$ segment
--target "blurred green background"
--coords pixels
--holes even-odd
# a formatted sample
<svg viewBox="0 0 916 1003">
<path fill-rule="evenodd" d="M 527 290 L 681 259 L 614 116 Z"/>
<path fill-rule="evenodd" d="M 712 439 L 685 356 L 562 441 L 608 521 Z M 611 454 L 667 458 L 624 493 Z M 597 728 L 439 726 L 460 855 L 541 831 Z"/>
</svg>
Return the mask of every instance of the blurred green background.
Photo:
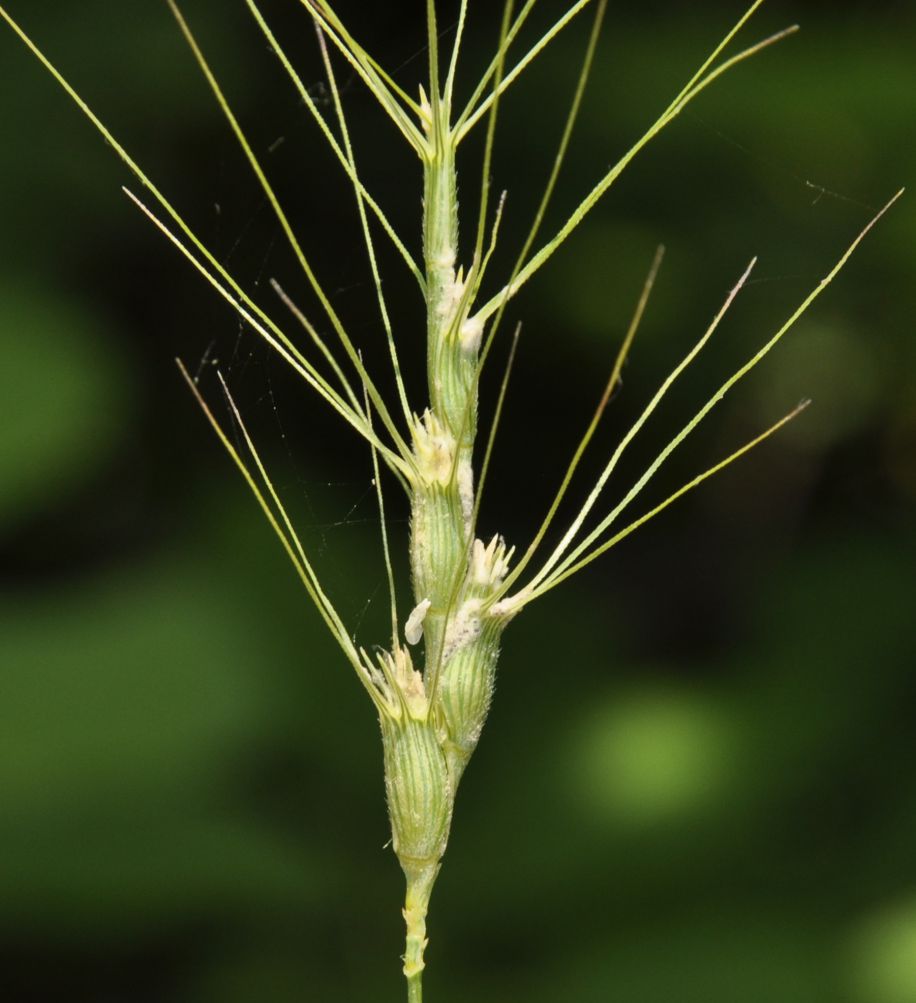
<svg viewBox="0 0 916 1003">
<path fill-rule="evenodd" d="M 118 192 L 133 180 L 7 29 L 0 30 L 0 588 L 0 993 L 11 1002 L 400 1000 L 401 879 L 387 840 L 378 732 L 368 702 L 322 629 L 269 531 L 178 378 L 172 357 L 182 355 L 218 406 L 214 361 L 224 370 L 334 596 L 363 644 L 384 639 L 385 591 L 367 452 L 269 355 Z M 427 993 L 432 1002 L 913 1003 L 916 999 L 916 521 L 916 282 L 916 201 L 906 195 L 781 348 L 720 406 L 642 498 L 640 512 L 810 395 L 816 404 L 788 430 L 526 613 L 508 633 L 495 709 L 461 795 L 446 864 L 433 900 Z M 627 483 L 725 375 L 763 343 L 887 198 L 916 175 L 916 13 L 912 3 L 769 2 L 742 37 L 753 41 L 798 20 L 804 31 L 718 83 L 636 161 L 588 222 L 508 313 L 526 324 L 481 526 L 519 543 L 530 537 L 599 394 L 657 242 L 669 249 L 654 298 L 590 471 L 704 327 L 751 255 L 761 264 L 722 331 L 636 444 L 617 485 Z M 273 276 L 315 317 L 314 304 L 163 3 L 9 0 L 8 5 L 208 241 L 270 308 Z M 377 372 L 385 373 L 382 335 L 347 186 L 240 3 L 187 0 L 185 8 L 351 330 Z M 663 107 L 743 9 L 740 1 L 613 3 L 591 89 L 550 221 L 554 227 Z M 493 182 L 509 190 L 501 267 L 508 268 L 549 167 L 588 28 L 584 17 L 506 100 Z M 412 248 L 419 240 L 419 172 L 356 82 L 343 75 L 358 157 Z M 424 74 L 421 2 L 338 6 L 409 91 Z M 422 311 L 409 279 L 386 251 L 382 262 L 414 400 L 423 399 Z M 263 3 L 319 100 L 322 72 L 305 11 L 293 0 Z M 464 93 L 498 33 L 498 4 L 473 3 Z M 464 207 L 473 213 L 480 182 L 471 142 L 461 178 Z M 390 491 L 396 539 L 404 543 L 406 512 Z M 483 411 L 490 415 L 499 367 L 493 365 Z M 439 3 L 447 37 L 457 3 Z M 540 24 L 566 8 L 544 0 Z"/>
</svg>

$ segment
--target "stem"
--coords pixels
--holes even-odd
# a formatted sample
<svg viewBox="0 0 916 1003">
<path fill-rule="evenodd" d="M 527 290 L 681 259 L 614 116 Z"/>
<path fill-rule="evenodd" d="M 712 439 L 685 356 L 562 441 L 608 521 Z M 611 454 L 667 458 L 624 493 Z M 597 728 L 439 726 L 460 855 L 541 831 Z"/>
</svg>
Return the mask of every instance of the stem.
<svg viewBox="0 0 916 1003">
<path fill-rule="evenodd" d="M 458 266 L 458 214 L 455 151 L 447 102 L 443 102 L 436 74 L 436 57 L 431 45 L 429 152 L 424 164 L 424 203 L 423 224 L 427 325 L 429 411 L 414 424 L 416 475 L 413 482 L 410 540 L 411 565 L 416 603 L 427 606 L 423 629 L 425 648 L 424 688 L 428 699 L 446 644 L 446 630 L 453 583 L 466 575 L 473 504 L 471 460 L 476 424 L 476 349 L 467 352 L 460 339 L 460 325 L 466 313 L 465 281 Z M 447 837 L 447 823 L 440 843 L 413 850 L 398 836 L 394 812 L 395 847 L 406 877 L 404 974 L 407 981 L 409 1003 L 421 1003 L 428 904 Z M 442 769 L 433 780 L 444 785 L 449 817 L 455 789 L 431 722 L 427 731 L 436 753 L 428 759 Z M 389 783 L 389 796 L 419 792 L 423 787 L 414 777 Z M 426 804 L 409 805 L 404 817 L 423 827 Z M 430 34 L 434 37 L 434 3 L 429 1 Z"/>
<path fill-rule="evenodd" d="M 426 449 L 417 451 L 418 476 L 413 498 L 411 532 L 411 559 L 416 603 L 430 602 L 424 625 L 427 679 L 434 675 L 443 647 L 452 583 L 464 576 L 473 508 L 472 450 L 476 433 L 476 347 L 469 350 L 461 343 L 460 328 L 465 310 L 465 280 L 458 266 L 458 206 L 454 142 L 447 119 L 448 108 L 433 97 L 429 142 L 431 153 L 424 167 L 424 259 L 426 268 L 428 381 L 431 438 Z"/>
<path fill-rule="evenodd" d="M 428 359 L 428 376 L 431 405 L 437 411 L 441 411 L 445 404 L 443 398 L 447 393 L 442 383 L 441 360 L 452 312 L 449 307 L 455 296 L 458 230 L 457 213 L 457 185 L 454 152 L 447 143 L 437 139 L 435 153 L 425 168 L 424 215 L 424 251 L 427 287 Z M 440 126 L 434 123 L 434 129 L 439 134 Z"/>
<path fill-rule="evenodd" d="M 403 970 L 407 981 L 408 993 L 408 1003 L 422 1003 L 422 973 L 425 966 L 424 953 L 427 944 L 426 931 L 426 918 L 430 896 L 439 868 L 437 861 L 411 867 L 404 867 L 407 883 L 407 888 L 403 913 L 406 925 L 406 945 Z"/>
</svg>

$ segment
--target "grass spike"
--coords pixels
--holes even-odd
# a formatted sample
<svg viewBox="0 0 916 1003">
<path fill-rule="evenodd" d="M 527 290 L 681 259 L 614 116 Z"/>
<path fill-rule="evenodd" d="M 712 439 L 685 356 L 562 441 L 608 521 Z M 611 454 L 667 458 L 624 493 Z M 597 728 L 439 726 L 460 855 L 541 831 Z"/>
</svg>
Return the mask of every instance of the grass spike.
<svg viewBox="0 0 916 1003">
<path fill-rule="evenodd" d="M 315 325 L 273 279 L 271 285 L 312 340 L 298 347 L 217 260 L 57 70 L 0 6 L 0 13 L 152 195 L 130 198 L 254 332 L 369 444 L 390 602 L 392 650 L 368 653 L 348 631 L 321 583 L 219 369 L 216 372 L 230 412 L 218 422 L 182 363 L 180 372 L 251 491 L 323 619 L 378 710 L 393 849 L 405 877 L 403 966 L 409 1003 L 421 1003 L 430 896 L 447 848 L 457 788 L 488 718 L 504 629 L 520 609 L 575 574 L 683 496 L 775 434 L 807 406 L 806 402 L 637 518 L 627 511 L 658 471 L 731 388 L 763 360 L 839 273 L 866 235 L 902 193 L 868 223 L 840 259 L 770 338 L 707 399 L 694 405 L 653 460 L 650 456 L 607 503 L 603 494 L 625 450 L 717 329 L 754 266 L 753 260 L 703 334 L 669 375 L 600 466 L 558 544 L 544 545 L 614 395 L 656 279 L 662 250 L 656 256 L 602 394 L 528 551 L 513 570 L 514 551 L 499 534 L 480 540 L 477 530 L 518 351 L 521 327 L 516 325 L 489 430 L 479 418 L 482 372 L 511 299 L 574 232 L 634 157 L 706 89 L 740 63 L 796 31 L 794 25 L 730 57 L 726 49 L 764 0 L 744 0 L 750 7 L 644 133 L 614 166 L 597 170 L 598 180 L 546 244 L 541 231 L 576 128 L 608 1 L 592 3 L 593 23 L 559 143 L 534 217 L 505 285 L 481 305 L 477 301 L 501 231 L 505 194 L 494 211 L 490 176 L 497 125 L 507 91 L 592 0 L 562 0 L 543 33 L 517 60 L 515 50 L 537 0 L 509 0 L 489 13 L 502 19 L 497 52 L 456 122 L 453 101 L 471 13 L 469 0 L 450 0 L 457 19 L 449 54 L 439 36 L 436 0 L 425 0 L 430 78 L 419 85 L 419 104 L 366 52 L 335 13 L 336 0 L 300 0 L 316 29 L 334 110 L 314 101 L 252 0 L 246 5 L 352 184 L 401 406 L 387 407 L 336 312 L 337 297 L 326 297 L 239 123 L 177 8 L 181 0 L 167 0 L 327 317 Z M 344 106 L 337 50 L 418 156 L 422 170 L 422 258 L 414 259 L 362 182 Z M 425 303 L 427 409 L 413 415 L 402 379 L 378 250 L 373 213 L 418 282 Z M 390 526 L 381 474 L 384 462 L 410 497 L 409 552 L 413 610 L 400 626 Z M 480 205 L 471 207 L 469 228 L 461 207 L 457 147 L 486 116 Z"/>
</svg>

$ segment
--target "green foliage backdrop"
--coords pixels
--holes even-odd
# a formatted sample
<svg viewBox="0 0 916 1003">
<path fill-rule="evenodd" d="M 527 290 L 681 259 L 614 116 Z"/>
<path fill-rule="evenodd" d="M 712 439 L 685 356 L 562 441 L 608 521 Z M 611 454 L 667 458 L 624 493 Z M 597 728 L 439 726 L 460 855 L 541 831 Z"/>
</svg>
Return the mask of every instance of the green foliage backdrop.
<svg viewBox="0 0 916 1003">
<path fill-rule="evenodd" d="M 11 1002 L 399 1000 L 400 875 L 387 841 L 377 732 L 369 708 L 178 378 L 172 359 L 182 354 L 215 400 L 214 361 L 224 369 L 348 620 L 369 641 L 386 614 L 369 457 L 248 335 L 119 194 L 126 173 L 9 32 L 0 32 L 0 837 L 0 990 Z M 908 194 L 807 318 L 674 464 L 669 489 L 810 395 L 816 404 L 790 429 L 611 554 L 509 631 L 491 725 L 471 769 L 431 918 L 430 1000 L 658 1003 L 913 1003 L 916 999 L 916 628 L 914 622 L 916 455 L 916 202 Z M 754 39 L 798 20 L 804 31 L 721 82 L 638 159 L 591 221 L 509 311 L 526 328 L 482 521 L 518 542 L 531 533 L 600 391 L 656 243 L 667 244 L 668 257 L 602 443 L 605 448 L 707 322 L 751 255 L 761 264 L 729 324 L 657 423 L 659 442 L 693 403 L 775 328 L 888 196 L 915 177 L 916 14 L 911 4 L 772 1 L 754 22 Z M 311 311 L 273 224 L 163 4 L 9 0 L 9 6 L 208 239 L 254 286 L 276 276 Z M 186 13 L 269 164 L 288 209 L 372 364 L 385 348 L 346 185 L 249 22 L 243 5 L 187 0 Z M 739 1 L 615 3 L 556 212 L 558 220 L 663 106 L 742 8 Z M 548 170 L 586 25 L 570 32 L 505 105 L 494 183 L 508 190 L 506 228 L 518 240 Z M 345 91 L 370 184 L 419 242 L 419 178 L 354 80 Z M 423 71 L 420 3 L 339 6 L 408 90 Z M 388 271 L 399 338 L 417 389 L 423 377 L 421 307 L 395 267 Z M 320 95 L 321 67 L 305 14 L 293 0 L 264 4 Z M 498 10 L 471 3 L 477 53 L 496 39 Z M 461 197 L 476 199 L 474 170 Z"/>
</svg>

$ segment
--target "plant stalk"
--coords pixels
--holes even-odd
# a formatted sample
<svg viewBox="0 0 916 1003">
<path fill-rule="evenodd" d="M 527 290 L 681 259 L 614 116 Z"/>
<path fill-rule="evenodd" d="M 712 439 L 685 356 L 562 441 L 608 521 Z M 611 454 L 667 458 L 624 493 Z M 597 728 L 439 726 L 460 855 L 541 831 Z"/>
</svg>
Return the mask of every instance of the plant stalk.
<svg viewBox="0 0 916 1003">
<path fill-rule="evenodd" d="M 406 947 L 404 959 L 404 971 L 408 988 L 408 1003 L 419 1003 L 422 999 L 422 973 L 425 966 L 424 953 L 427 942 L 426 933 L 426 919 L 431 892 L 439 869 L 439 863 L 430 863 L 404 869 L 407 879 L 407 889 L 403 913 L 406 925 Z"/>
<path fill-rule="evenodd" d="M 458 209 L 455 147 L 448 120 L 449 110 L 445 102 L 434 98 L 429 132 L 430 151 L 424 165 L 423 233 L 427 296 L 427 370 L 430 413 L 426 449 L 417 448 L 419 476 L 412 503 L 411 546 L 413 580 L 416 603 L 431 602 L 424 623 L 427 681 L 431 680 L 442 660 L 447 616 L 453 584 L 462 578 L 469 544 L 473 506 L 472 456 L 477 424 L 476 345 L 470 352 L 459 335 L 464 311 L 464 280 L 458 264 Z"/>
<path fill-rule="evenodd" d="M 429 412 L 417 421 L 415 432 L 416 477 L 413 487 L 410 547 L 415 603 L 428 605 L 423 626 L 425 649 L 424 687 L 428 699 L 435 688 L 435 675 L 442 663 L 448 640 L 446 632 L 454 583 L 466 577 L 473 504 L 472 452 L 476 428 L 476 346 L 471 353 L 461 344 L 460 327 L 465 307 L 463 277 L 458 265 L 458 225 L 457 180 L 454 141 L 450 130 L 448 104 L 433 90 L 429 126 L 429 151 L 424 163 L 423 235 L 427 298 L 427 348 Z M 447 827 L 436 856 L 424 860 L 398 853 L 407 880 L 403 915 L 407 929 L 404 967 L 409 1003 L 421 1003 L 428 904 L 447 839 Z M 449 816 L 457 780 L 440 748 Z M 435 714 L 423 725 L 441 742 L 439 714 Z"/>
</svg>

